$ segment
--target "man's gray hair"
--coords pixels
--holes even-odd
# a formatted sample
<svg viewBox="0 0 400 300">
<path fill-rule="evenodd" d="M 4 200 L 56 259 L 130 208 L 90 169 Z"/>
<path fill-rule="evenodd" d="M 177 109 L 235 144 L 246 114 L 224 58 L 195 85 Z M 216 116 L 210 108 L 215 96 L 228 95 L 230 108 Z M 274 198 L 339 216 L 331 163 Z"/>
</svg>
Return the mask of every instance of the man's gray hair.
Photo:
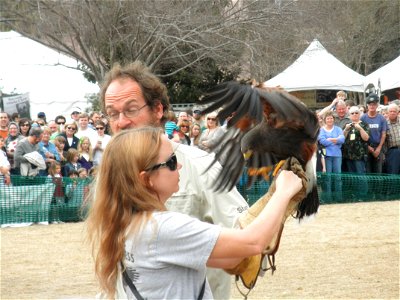
<svg viewBox="0 0 400 300">
<path fill-rule="evenodd" d="M 38 138 L 40 137 L 43 132 L 43 130 L 39 127 L 32 127 L 29 132 L 29 136 L 34 136 Z"/>
</svg>

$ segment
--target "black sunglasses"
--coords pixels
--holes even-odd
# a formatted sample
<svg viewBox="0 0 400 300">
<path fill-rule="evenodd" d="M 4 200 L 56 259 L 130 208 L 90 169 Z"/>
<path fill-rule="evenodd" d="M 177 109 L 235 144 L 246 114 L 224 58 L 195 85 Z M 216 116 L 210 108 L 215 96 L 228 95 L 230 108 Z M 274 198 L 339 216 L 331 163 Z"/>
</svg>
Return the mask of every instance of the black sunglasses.
<svg viewBox="0 0 400 300">
<path fill-rule="evenodd" d="M 96 130 L 103 130 L 105 128 L 103 127 L 97 127 Z"/>
<path fill-rule="evenodd" d="M 153 171 L 164 167 L 168 167 L 170 171 L 173 171 L 177 169 L 177 158 L 175 154 L 175 153 L 171 155 L 169 159 L 165 162 L 157 164 L 145 170 L 146 171 Z"/>
<path fill-rule="evenodd" d="M 67 122 L 57 122 L 58 125 L 63 125 Z"/>
</svg>

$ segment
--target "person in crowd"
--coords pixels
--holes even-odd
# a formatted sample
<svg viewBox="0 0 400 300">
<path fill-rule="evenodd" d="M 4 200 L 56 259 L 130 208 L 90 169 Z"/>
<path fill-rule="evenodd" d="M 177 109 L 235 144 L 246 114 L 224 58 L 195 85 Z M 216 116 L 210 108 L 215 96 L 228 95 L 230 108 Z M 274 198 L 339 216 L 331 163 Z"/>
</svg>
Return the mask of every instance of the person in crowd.
<svg viewBox="0 0 400 300">
<path fill-rule="evenodd" d="M 8 135 L 8 131 L 9 117 L 7 113 L 5 112 L 0 112 L 0 136 L 4 138 L 2 139 L 6 139 Z"/>
<path fill-rule="evenodd" d="M 344 131 L 345 141 L 342 147 L 343 158 L 347 159 L 345 160 L 347 167 L 348 172 L 356 173 L 361 174 L 365 174 L 366 170 L 366 157 L 368 153 L 368 149 L 369 129 L 368 125 L 360 120 L 360 111 L 358 106 L 353 106 L 349 108 L 349 113 L 352 123 L 346 125 Z"/>
<path fill-rule="evenodd" d="M 60 134 L 59 127 L 57 123 L 56 124 L 55 120 L 50 120 L 47 125 L 47 126 L 50 130 L 51 132 L 50 141 L 53 141 L 56 136 Z"/>
<path fill-rule="evenodd" d="M 345 98 L 346 100 L 347 94 L 343 91 L 338 91 L 337 94 L 336 98 L 332 101 L 332 103 L 320 111 L 319 114 L 320 116 L 324 116 L 326 112 L 333 110 L 337 111 L 334 115 L 335 121 L 335 125 L 339 127 L 343 130 L 346 124 L 351 123 L 351 121 L 347 114 L 348 109 L 346 105 Z"/>
<path fill-rule="evenodd" d="M 201 131 L 201 125 L 197 123 L 193 123 L 190 129 L 190 133 L 189 136 L 191 141 L 190 145 L 196 147 L 198 147 L 199 139 L 200 141 Z"/>
<path fill-rule="evenodd" d="M 89 122 L 91 126 L 90 127 L 95 130 L 95 125 L 97 121 L 101 120 L 101 113 L 97 111 L 93 111 L 90 113 L 89 120 L 91 122 Z"/>
<path fill-rule="evenodd" d="M 387 152 L 386 155 L 386 172 L 390 174 L 400 174 L 400 117 L 399 112 L 400 110 L 398 105 L 394 103 L 390 103 L 388 107 L 388 122 L 387 120 L 388 127 L 386 139 Z"/>
<path fill-rule="evenodd" d="M 50 164 L 48 170 L 48 177 L 51 181 L 51 182 L 55 184 L 55 188 L 53 196 L 53 199 L 51 203 L 53 205 L 53 209 L 51 209 L 51 214 L 50 219 L 53 224 L 63 223 L 60 218 L 60 209 L 65 202 L 65 196 L 64 191 L 62 174 L 62 170 L 60 162 L 53 160 Z"/>
<path fill-rule="evenodd" d="M 341 173 L 342 154 L 341 149 L 343 143 L 345 139 L 342 129 L 334 124 L 334 116 L 332 111 L 325 112 L 324 121 L 324 126 L 320 128 L 320 133 L 318 139 L 322 146 L 324 146 L 326 150 L 325 162 L 326 164 L 326 171 L 330 173 Z"/>
<path fill-rule="evenodd" d="M 84 169 L 88 170 L 93 167 L 93 152 L 90 140 L 88 137 L 84 136 L 80 138 L 80 141 L 78 146 L 78 150 L 79 156 L 78 163 L 80 163 L 81 167 L 86 168 Z"/>
<path fill-rule="evenodd" d="M 9 185 L 11 183 L 10 176 L 10 170 L 11 168 L 10 163 L 5 152 L 1 149 L 3 149 L 5 140 L 4 139 L 1 135 L 0 137 L 0 185 L 5 184 L 5 185 Z"/>
<path fill-rule="evenodd" d="M 94 166 L 89 170 L 88 175 L 88 177 L 93 178 L 97 175 L 98 170 L 98 166 Z"/>
<path fill-rule="evenodd" d="M 60 159 L 59 160 L 62 170 L 64 170 L 64 167 L 67 161 L 66 159 L 66 155 L 67 153 L 64 149 L 66 143 L 66 139 L 63 136 L 59 135 L 53 141 L 56 148 L 56 150 Z M 62 173 L 64 173 L 63 171 Z"/>
<path fill-rule="evenodd" d="M 104 154 L 99 177 L 95 187 L 96 193 L 87 221 L 89 237 L 93 247 L 96 273 L 107 298 L 114 298 L 116 289 L 119 266 L 126 271 L 127 276 L 143 299 L 212 299 L 213 295 L 206 277 L 206 266 L 217 268 L 232 268 L 244 258 L 261 253 L 266 245 L 278 231 L 287 206 L 291 198 L 298 193 L 302 186 L 299 178 L 292 171 L 281 171 L 276 182 L 276 191 L 257 219 L 244 229 L 229 229 L 207 222 L 202 222 L 190 216 L 167 210 L 165 204 L 170 197 L 179 190 L 180 170 L 182 166 L 177 160 L 172 145 L 160 129 L 152 127 L 145 127 L 118 134 L 110 143 Z M 123 286 L 128 299 L 136 298 L 128 286 Z M 133 147 L 136 143 L 142 147 Z M 116 171 L 120 177 L 115 178 Z"/>
<path fill-rule="evenodd" d="M 46 114 L 44 112 L 40 112 L 37 114 L 37 118 L 43 120 L 44 124 L 42 126 L 46 125 L 47 123 Z"/>
<path fill-rule="evenodd" d="M 203 117 L 199 108 L 195 107 L 193 110 L 193 123 L 196 123 L 200 125 L 201 131 L 205 130 L 206 128 L 206 122 L 205 122 Z"/>
<path fill-rule="evenodd" d="M 11 121 L 12 121 L 18 124 L 19 120 L 20 120 L 20 116 L 18 112 L 16 112 L 12 114 L 11 117 Z"/>
<path fill-rule="evenodd" d="M 366 109 L 364 105 L 360 104 L 358 106 L 360 113 L 360 119 L 361 117 L 366 111 Z"/>
<path fill-rule="evenodd" d="M 29 163 L 29 162 L 24 156 L 25 154 L 30 153 L 35 151 L 39 152 L 39 147 L 38 143 L 40 142 L 42 138 L 43 130 L 39 127 L 33 127 L 30 131 L 28 137 L 19 141 L 17 145 L 14 153 L 15 173 L 17 175 L 21 175 L 20 166 L 21 168 L 21 163 Z"/>
<path fill-rule="evenodd" d="M 216 136 L 219 136 L 222 132 L 221 127 L 220 129 L 219 123 L 216 112 L 211 112 L 213 113 L 210 113 L 206 116 L 207 128 L 203 131 L 199 140 L 198 148 L 208 152 L 211 152 L 211 148 L 214 146 L 217 139 L 213 139 L 215 135 Z"/>
<path fill-rule="evenodd" d="M 64 132 L 64 126 L 66 122 L 66 118 L 62 115 L 57 115 L 59 116 L 56 116 L 55 120 L 54 120 L 58 126 L 58 132 L 60 133 Z"/>
<path fill-rule="evenodd" d="M 191 143 L 190 137 L 188 136 L 189 132 L 190 123 L 188 120 L 182 119 L 178 122 L 178 124 L 179 130 L 174 132 L 174 136 L 172 140 L 178 143 L 180 143 L 186 145 L 190 145 Z"/>
<path fill-rule="evenodd" d="M 77 131 L 77 125 L 74 121 L 70 121 L 65 123 L 65 132 L 61 133 L 60 136 L 62 136 L 65 138 L 66 142 L 64 147 L 64 151 L 68 151 L 71 148 L 77 149 L 79 144 L 79 139 L 75 134 Z"/>
<path fill-rule="evenodd" d="M 82 113 L 78 112 L 80 111 L 74 110 L 71 114 L 70 116 L 72 120 L 78 124 L 79 122 L 79 115 Z"/>
<path fill-rule="evenodd" d="M 45 126 L 43 130 L 42 138 L 38 145 L 39 145 L 39 152 L 42 156 L 45 161 L 47 166 L 46 170 L 40 170 L 39 173 L 40 176 L 47 176 L 48 174 L 48 169 L 50 165 L 53 161 L 60 161 L 60 156 L 59 158 L 58 152 L 55 145 L 54 144 L 50 142 L 51 131 L 50 128 Z"/>
<path fill-rule="evenodd" d="M 107 145 L 111 139 L 111 135 L 105 134 L 106 125 L 102 120 L 98 120 L 95 124 L 95 128 L 98 136 L 97 137 L 97 141 L 94 147 L 93 152 L 93 165 L 95 166 L 100 164 L 103 152 Z"/>
<path fill-rule="evenodd" d="M 172 111 L 168 111 L 167 116 L 167 121 L 166 121 L 164 126 L 165 132 L 170 140 L 171 139 L 174 137 L 174 132 L 179 130 L 179 128 L 177 125 L 177 119 L 175 113 Z"/>
<path fill-rule="evenodd" d="M 114 133 L 135 128 L 151 125 L 163 128 L 169 106 L 166 86 L 139 61 L 122 67 L 116 65 L 107 73 L 100 92 L 102 104 L 109 118 L 111 128 Z M 235 188 L 228 192 L 216 193 L 210 187 L 210 183 L 214 182 L 219 173 L 220 167 L 218 163 L 214 165 L 206 172 L 204 172 L 213 160 L 213 156 L 192 147 L 172 142 L 178 161 L 184 165 L 179 171 L 180 177 L 179 191 L 173 194 L 166 204 L 168 209 L 181 212 L 195 217 L 201 220 L 227 227 L 235 227 L 240 214 L 246 211 L 248 207 L 247 203 Z M 215 299 L 230 299 L 231 279 L 229 275 L 223 271 L 210 269 L 208 273 L 208 278 Z"/>
<path fill-rule="evenodd" d="M 8 129 L 9 133 L 6 139 L 5 140 L 5 148 L 7 157 L 10 164 L 10 172 L 12 175 L 16 175 L 15 165 L 14 160 L 14 155 L 18 142 L 24 138 L 19 133 L 19 128 L 17 123 L 13 121 L 9 123 Z"/>
<path fill-rule="evenodd" d="M 361 117 L 361 121 L 362 121 L 368 124 L 369 128 L 368 155 L 366 169 L 367 173 L 382 173 L 383 163 L 383 157 L 382 148 L 385 142 L 386 136 L 387 126 L 387 122 L 385 118 L 380 114 L 378 114 L 377 109 L 379 101 L 378 95 L 372 93 L 368 95 L 366 100 L 368 111 Z"/>
<path fill-rule="evenodd" d="M 37 124 L 42 128 L 45 126 L 46 126 L 46 121 L 44 119 L 38 118 L 33 122 Z"/>
<path fill-rule="evenodd" d="M 91 145 L 95 145 L 97 141 L 98 136 L 95 130 L 92 128 L 88 126 L 89 122 L 89 118 L 88 114 L 82 112 L 79 116 L 79 129 L 77 133 L 75 134 L 79 139 L 83 137 L 87 137 L 90 139 Z"/>
<path fill-rule="evenodd" d="M 25 137 L 29 136 L 29 132 L 31 128 L 31 123 L 29 119 L 25 118 L 21 118 L 19 121 L 18 126 L 19 124 L 20 132 L 21 136 Z"/>
<path fill-rule="evenodd" d="M 78 174 L 78 178 L 83 179 L 84 179 L 88 177 L 88 171 L 87 169 L 82 167 L 83 168 L 81 168 L 77 170 Z"/>
<path fill-rule="evenodd" d="M 189 120 L 189 117 L 186 111 L 181 111 L 180 113 L 179 111 L 178 118 L 178 123 L 182 120 Z"/>
<path fill-rule="evenodd" d="M 74 170 L 76 171 L 82 167 L 80 163 L 78 162 L 79 158 L 79 154 L 78 150 L 74 149 L 75 148 L 70 148 L 67 152 L 66 158 L 67 160 L 66 164 L 65 164 L 63 172 L 64 172 L 64 177 L 69 177 L 69 174 L 70 170 Z"/>
</svg>

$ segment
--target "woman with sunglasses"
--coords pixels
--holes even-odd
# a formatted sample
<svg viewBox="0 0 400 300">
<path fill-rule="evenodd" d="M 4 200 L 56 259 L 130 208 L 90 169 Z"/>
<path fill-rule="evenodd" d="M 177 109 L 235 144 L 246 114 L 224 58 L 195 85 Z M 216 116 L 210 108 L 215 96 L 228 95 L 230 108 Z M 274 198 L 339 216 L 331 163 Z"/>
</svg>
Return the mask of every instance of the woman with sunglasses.
<svg viewBox="0 0 400 300">
<path fill-rule="evenodd" d="M 64 152 L 65 150 L 66 152 L 71 148 L 78 149 L 79 142 L 79 138 L 75 136 L 76 133 L 78 128 L 75 122 L 74 121 L 70 121 L 65 123 L 65 131 L 59 135 L 64 137 L 66 141 L 64 148 Z"/>
<path fill-rule="evenodd" d="M 216 111 L 211 113 L 209 113 L 206 117 L 206 129 L 202 132 L 198 145 L 199 148 L 208 152 L 211 152 L 212 147 L 214 147 L 216 142 L 220 139 L 216 138 L 215 138 L 224 133 L 223 132 L 223 131 L 219 125 L 219 124 Z"/>
<path fill-rule="evenodd" d="M 178 143 L 180 143 L 186 145 L 190 145 L 191 143 L 190 137 L 189 136 L 190 122 L 186 119 L 180 119 L 177 125 L 178 125 L 179 130 L 174 131 L 173 138 L 172 140 Z"/>
<path fill-rule="evenodd" d="M 178 163 L 171 143 L 166 136 L 159 128 L 145 127 L 121 132 L 112 139 L 104 152 L 102 161 L 92 194 L 93 200 L 87 221 L 88 235 L 91 242 L 95 261 L 95 270 L 106 298 L 119 298 L 138 299 L 136 292 L 144 299 L 213 299 L 208 282 L 205 278 L 207 266 L 217 268 L 230 268 L 235 266 L 244 258 L 261 253 L 266 245 L 278 230 L 288 204 L 293 196 L 299 192 L 302 186 L 301 181 L 293 172 L 282 171 L 276 180 L 276 192 L 258 217 L 245 229 L 231 229 L 200 221 L 187 215 L 167 210 L 165 204 L 169 197 L 179 189 L 179 171 L 182 166 Z"/>
<path fill-rule="evenodd" d="M 27 137 L 31 128 L 31 123 L 29 119 L 25 118 L 21 118 L 18 123 L 19 127 L 20 133 L 23 137 Z"/>
<path fill-rule="evenodd" d="M 93 165 L 96 166 L 100 164 L 104 150 L 111 139 L 111 135 L 105 134 L 106 126 L 106 125 L 102 120 L 99 120 L 95 122 L 95 129 L 97 133 L 97 139 L 96 143 L 93 148 Z"/>
</svg>

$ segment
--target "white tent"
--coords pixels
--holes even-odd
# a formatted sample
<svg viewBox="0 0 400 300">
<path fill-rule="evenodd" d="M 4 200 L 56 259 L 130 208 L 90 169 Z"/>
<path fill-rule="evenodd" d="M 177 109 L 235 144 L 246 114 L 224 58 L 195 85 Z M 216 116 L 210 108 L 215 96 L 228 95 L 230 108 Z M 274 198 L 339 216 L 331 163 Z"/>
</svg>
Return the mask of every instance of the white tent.
<svg viewBox="0 0 400 300">
<path fill-rule="evenodd" d="M 325 49 L 318 40 L 314 40 L 297 60 L 280 74 L 265 82 L 265 85 L 272 87 L 279 86 L 288 91 L 321 90 L 342 90 L 364 92 L 364 81 L 365 77 L 354 71 L 342 63 Z"/>
<path fill-rule="evenodd" d="M 392 89 L 400 87 L 400 56 L 391 62 L 383 66 L 372 73 L 366 76 L 365 85 L 373 84 L 377 90 L 379 88 L 381 92 Z"/>
<path fill-rule="evenodd" d="M 95 84 L 90 83 L 83 77 L 83 73 L 73 68 L 77 66 L 78 61 L 25 37 L 14 31 L 8 32 L 0 32 L 0 90 L 4 93 L 19 93 L 17 94 L 29 93 L 31 114 L 31 118 L 35 119 L 38 112 L 42 111 L 46 113 L 47 121 L 60 114 L 69 117 L 70 113 L 78 107 L 82 110 L 88 105 L 84 95 L 99 92 L 99 87 Z"/>
</svg>

